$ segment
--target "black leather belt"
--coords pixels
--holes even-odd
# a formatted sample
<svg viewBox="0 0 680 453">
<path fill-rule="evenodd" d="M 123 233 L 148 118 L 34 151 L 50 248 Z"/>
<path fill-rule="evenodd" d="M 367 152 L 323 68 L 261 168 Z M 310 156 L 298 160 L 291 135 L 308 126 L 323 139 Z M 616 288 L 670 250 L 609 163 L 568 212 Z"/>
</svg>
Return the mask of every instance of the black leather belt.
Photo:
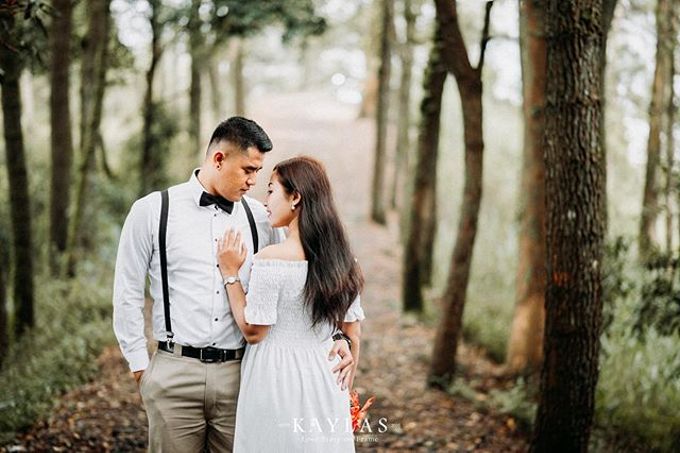
<svg viewBox="0 0 680 453">
<path fill-rule="evenodd" d="M 195 358 L 205 363 L 222 362 L 241 359 L 244 354 L 245 348 L 235 349 L 221 349 L 210 347 L 200 348 L 196 348 L 189 346 L 181 346 L 182 351 L 181 355 L 185 357 Z M 164 341 L 158 341 L 158 349 L 162 350 L 166 352 L 173 353 L 173 347 L 168 345 L 168 342 Z"/>
</svg>

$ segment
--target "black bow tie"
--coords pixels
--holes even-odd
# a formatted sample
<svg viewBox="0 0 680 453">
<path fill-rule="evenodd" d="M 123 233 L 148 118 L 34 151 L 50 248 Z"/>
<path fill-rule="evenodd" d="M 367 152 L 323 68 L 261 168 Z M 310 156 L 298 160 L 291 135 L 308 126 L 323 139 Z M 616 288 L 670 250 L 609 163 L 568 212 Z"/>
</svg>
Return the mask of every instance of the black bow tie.
<svg viewBox="0 0 680 453">
<path fill-rule="evenodd" d="M 231 215 L 234 203 L 220 196 L 213 195 L 207 192 L 203 192 L 200 198 L 199 202 L 200 206 L 207 206 L 215 204 L 220 208 Z"/>
</svg>

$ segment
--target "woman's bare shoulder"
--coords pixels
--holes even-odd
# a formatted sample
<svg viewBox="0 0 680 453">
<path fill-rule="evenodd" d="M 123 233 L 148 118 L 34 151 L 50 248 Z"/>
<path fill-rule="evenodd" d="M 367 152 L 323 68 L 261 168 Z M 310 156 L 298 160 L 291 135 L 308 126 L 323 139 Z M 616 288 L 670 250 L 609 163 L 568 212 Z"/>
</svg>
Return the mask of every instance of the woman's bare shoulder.
<svg viewBox="0 0 680 453">
<path fill-rule="evenodd" d="M 255 260 L 260 260 L 271 259 L 290 261 L 304 261 L 305 257 L 303 251 L 301 254 L 300 250 L 285 243 L 280 243 L 267 246 L 258 252 L 255 256 Z"/>
</svg>

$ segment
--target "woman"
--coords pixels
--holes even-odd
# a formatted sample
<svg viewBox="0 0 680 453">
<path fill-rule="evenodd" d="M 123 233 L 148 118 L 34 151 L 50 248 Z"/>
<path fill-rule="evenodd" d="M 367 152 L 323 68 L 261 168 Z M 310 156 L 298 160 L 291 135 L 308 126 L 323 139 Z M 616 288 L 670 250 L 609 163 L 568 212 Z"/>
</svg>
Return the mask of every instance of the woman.
<svg viewBox="0 0 680 453">
<path fill-rule="evenodd" d="M 310 157 L 297 157 L 278 163 L 270 180 L 265 204 L 273 227 L 288 227 L 289 235 L 283 243 L 266 247 L 255 256 L 247 297 L 236 277 L 246 255 L 239 232 L 227 232 L 218 247 L 219 264 L 223 275 L 233 316 L 249 344 L 242 362 L 240 391 L 237 409 L 234 452 L 289 451 L 354 451 L 348 392 L 352 385 L 359 353 L 360 322 L 364 317 L 358 297 L 363 285 L 363 277 L 352 253 L 333 201 L 330 184 L 322 164 Z M 350 339 L 355 365 L 344 375 L 335 377 L 331 371 L 340 358 L 330 363 L 327 354 L 333 342 L 331 338 L 338 325 Z"/>
</svg>

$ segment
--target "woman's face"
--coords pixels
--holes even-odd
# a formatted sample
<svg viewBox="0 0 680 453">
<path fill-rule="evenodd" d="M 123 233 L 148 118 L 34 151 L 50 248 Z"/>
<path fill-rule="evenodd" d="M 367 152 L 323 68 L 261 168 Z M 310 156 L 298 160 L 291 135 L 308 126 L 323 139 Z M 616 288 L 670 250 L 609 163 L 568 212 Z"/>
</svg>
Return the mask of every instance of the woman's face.
<svg viewBox="0 0 680 453">
<path fill-rule="evenodd" d="M 298 211 L 290 209 L 295 202 L 292 194 L 287 194 L 284 188 L 279 181 L 277 174 L 273 172 L 268 185 L 267 195 L 264 203 L 269 214 L 270 221 L 273 227 L 281 227 L 288 226 L 295 217 Z"/>
</svg>

